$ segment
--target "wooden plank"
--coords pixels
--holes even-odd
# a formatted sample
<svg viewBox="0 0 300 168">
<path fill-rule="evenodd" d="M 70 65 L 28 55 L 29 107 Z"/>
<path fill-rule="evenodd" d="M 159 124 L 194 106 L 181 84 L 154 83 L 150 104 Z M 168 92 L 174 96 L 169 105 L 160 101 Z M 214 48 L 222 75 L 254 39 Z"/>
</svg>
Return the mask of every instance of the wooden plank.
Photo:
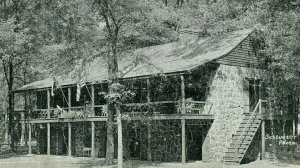
<svg viewBox="0 0 300 168">
<path fill-rule="evenodd" d="M 209 115 L 201 114 L 202 115 L 194 114 L 176 115 L 162 114 L 158 114 L 160 115 L 146 116 L 137 116 L 122 118 L 122 120 L 165 120 L 178 120 L 182 119 L 191 120 L 202 120 L 200 119 L 209 120 L 213 120 L 214 118 L 214 116 L 213 115 Z M 29 123 L 56 123 L 75 122 L 87 122 L 91 121 L 98 122 L 106 122 L 107 118 L 105 117 L 93 117 L 91 118 L 83 118 L 73 119 L 69 118 L 61 119 L 43 119 L 29 120 L 25 120 Z"/>
<path fill-rule="evenodd" d="M 50 100 L 51 98 L 50 89 L 47 89 L 47 118 L 50 118 Z"/>
<path fill-rule="evenodd" d="M 181 114 L 186 114 L 185 98 L 185 89 L 184 76 L 182 75 L 180 76 L 181 80 L 181 93 L 182 103 L 182 107 Z"/>
<path fill-rule="evenodd" d="M 240 56 L 238 60 L 233 56 L 230 56 L 226 57 L 226 59 L 222 59 L 218 61 L 222 61 L 233 62 L 250 63 L 253 63 L 258 64 L 258 60 L 254 59 L 250 57 L 249 56 L 245 57 Z"/>
<path fill-rule="evenodd" d="M 265 121 L 263 120 L 261 124 L 261 135 L 262 143 L 261 141 L 262 145 L 261 158 L 261 160 L 263 160 L 265 159 Z M 262 102 L 260 98 L 259 101 L 259 114 L 262 115 Z"/>
<path fill-rule="evenodd" d="M 25 116 L 24 112 L 21 112 L 21 120 L 24 120 L 22 121 L 21 122 L 21 138 L 20 142 L 21 146 L 25 145 L 25 132 L 26 128 L 25 123 Z"/>
<path fill-rule="evenodd" d="M 261 160 L 265 160 L 265 121 L 262 121 L 261 129 L 263 130 L 261 130 L 262 144 L 261 159 Z"/>
<path fill-rule="evenodd" d="M 72 143 L 71 142 L 72 137 L 72 133 L 71 129 L 72 131 L 72 126 L 70 122 L 68 122 L 68 156 L 71 156 L 72 154 L 72 150 L 71 152 L 72 146 L 71 148 Z"/>
<path fill-rule="evenodd" d="M 47 155 L 50 155 L 50 135 L 51 137 L 50 132 L 50 123 L 47 123 Z"/>
<path fill-rule="evenodd" d="M 91 96 L 92 110 L 93 116 L 95 116 L 95 92 L 94 85 L 91 85 Z"/>
<path fill-rule="evenodd" d="M 147 128 L 147 161 L 152 161 L 151 143 L 151 127 L 150 123 L 151 125 L 150 121 L 148 121 Z M 147 78 L 147 98 L 148 108 L 149 106 L 150 101 L 151 103 L 150 94 L 150 80 L 151 79 Z M 147 112 L 149 112 L 149 107 L 147 110 Z"/>
<path fill-rule="evenodd" d="M 69 86 L 68 91 L 68 110 L 71 111 L 71 105 L 72 107 L 71 102 L 71 89 Z"/>
<path fill-rule="evenodd" d="M 186 162 L 186 140 L 185 125 L 186 123 L 184 119 L 182 120 L 181 121 L 181 125 L 182 131 L 181 129 L 182 135 L 182 163 L 185 164 Z"/>
<path fill-rule="evenodd" d="M 30 123 L 28 125 L 28 151 L 29 149 L 28 153 L 29 155 L 32 154 L 32 141 L 31 137 L 32 131 L 31 132 L 32 128 L 30 127 L 32 127 Z"/>
<path fill-rule="evenodd" d="M 91 123 L 91 132 L 92 130 L 91 134 L 92 132 L 91 139 L 91 157 L 94 158 L 95 158 L 95 124 L 92 120 Z"/>
<path fill-rule="evenodd" d="M 75 122 L 87 122 L 91 121 L 106 122 L 107 120 L 107 118 L 105 117 L 93 117 L 91 118 L 82 118 L 74 119 L 70 118 L 56 119 L 41 119 L 27 120 L 27 122 L 32 123 L 58 123 Z"/>
</svg>

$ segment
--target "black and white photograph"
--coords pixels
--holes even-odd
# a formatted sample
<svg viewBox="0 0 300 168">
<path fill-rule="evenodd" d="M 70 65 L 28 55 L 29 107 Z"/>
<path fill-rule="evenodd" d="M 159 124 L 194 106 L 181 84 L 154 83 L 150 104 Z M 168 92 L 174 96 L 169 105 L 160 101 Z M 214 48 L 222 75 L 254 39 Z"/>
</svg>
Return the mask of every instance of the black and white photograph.
<svg viewBox="0 0 300 168">
<path fill-rule="evenodd" d="M 300 168 L 300 0 L 0 0 L 0 168 L 240 168 Z"/>
</svg>

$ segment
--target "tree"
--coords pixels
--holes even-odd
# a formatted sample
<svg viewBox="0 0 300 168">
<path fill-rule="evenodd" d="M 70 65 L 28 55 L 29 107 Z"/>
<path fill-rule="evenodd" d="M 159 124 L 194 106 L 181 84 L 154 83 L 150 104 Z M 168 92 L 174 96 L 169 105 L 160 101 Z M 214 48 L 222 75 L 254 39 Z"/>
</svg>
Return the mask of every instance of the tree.
<svg viewBox="0 0 300 168">
<path fill-rule="evenodd" d="M 9 129 L 8 129 L 11 139 L 11 148 L 13 152 L 15 150 L 15 146 L 16 134 L 14 130 L 13 113 L 13 102 L 14 100 L 12 92 L 15 83 L 15 79 L 22 79 L 20 72 L 21 68 L 25 66 L 27 61 L 29 57 L 29 51 L 31 47 L 31 42 L 30 44 L 31 37 L 28 30 L 21 21 L 21 15 L 23 8 L 24 4 L 20 1 L 3 1 L 0 7 L 5 12 L 1 12 L 0 36 L 0 57 L 4 75 L 7 86 L 8 104 L 8 125 Z M 7 11 L 13 11 L 11 13 Z"/>
</svg>

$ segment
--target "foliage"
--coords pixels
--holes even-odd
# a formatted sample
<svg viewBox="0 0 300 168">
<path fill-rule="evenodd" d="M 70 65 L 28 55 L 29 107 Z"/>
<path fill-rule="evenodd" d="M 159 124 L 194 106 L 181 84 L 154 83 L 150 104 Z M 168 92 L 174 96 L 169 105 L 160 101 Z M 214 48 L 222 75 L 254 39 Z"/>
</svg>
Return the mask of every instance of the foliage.
<svg viewBox="0 0 300 168">
<path fill-rule="evenodd" d="M 135 93 L 130 90 L 127 90 L 125 86 L 120 84 L 121 83 L 115 83 L 110 86 L 111 92 L 107 94 L 108 93 L 99 93 L 101 94 L 105 94 L 105 98 L 109 101 L 113 103 L 120 104 L 121 104 L 131 99 L 135 96 Z"/>
</svg>

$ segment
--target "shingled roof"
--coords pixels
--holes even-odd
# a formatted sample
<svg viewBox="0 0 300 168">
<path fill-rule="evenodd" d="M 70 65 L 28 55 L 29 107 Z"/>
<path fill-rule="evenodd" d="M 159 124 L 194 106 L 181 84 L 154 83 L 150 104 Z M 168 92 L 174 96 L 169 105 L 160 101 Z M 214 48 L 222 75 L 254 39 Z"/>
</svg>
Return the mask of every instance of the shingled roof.
<svg viewBox="0 0 300 168">
<path fill-rule="evenodd" d="M 195 39 L 187 42 L 183 42 L 181 41 L 154 46 L 137 49 L 132 54 L 124 54 L 119 59 L 119 68 L 123 74 L 122 78 L 128 78 L 161 74 L 161 73 L 165 74 L 188 71 L 213 60 L 215 60 L 227 54 L 231 51 L 247 37 L 252 31 L 248 29 L 214 36 Z M 88 64 L 82 71 L 84 76 L 81 80 L 92 83 L 101 82 L 107 80 L 107 66 L 106 61 L 102 58 L 98 58 Z M 50 78 L 35 82 L 25 85 L 18 89 L 19 90 L 37 89 L 51 87 L 53 80 L 51 77 Z M 59 83 L 61 85 L 69 85 L 77 83 L 80 79 L 70 73 L 64 77 L 58 77 Z M 136 61 L 141 60 L 143 61 Z"/>
</svg>

